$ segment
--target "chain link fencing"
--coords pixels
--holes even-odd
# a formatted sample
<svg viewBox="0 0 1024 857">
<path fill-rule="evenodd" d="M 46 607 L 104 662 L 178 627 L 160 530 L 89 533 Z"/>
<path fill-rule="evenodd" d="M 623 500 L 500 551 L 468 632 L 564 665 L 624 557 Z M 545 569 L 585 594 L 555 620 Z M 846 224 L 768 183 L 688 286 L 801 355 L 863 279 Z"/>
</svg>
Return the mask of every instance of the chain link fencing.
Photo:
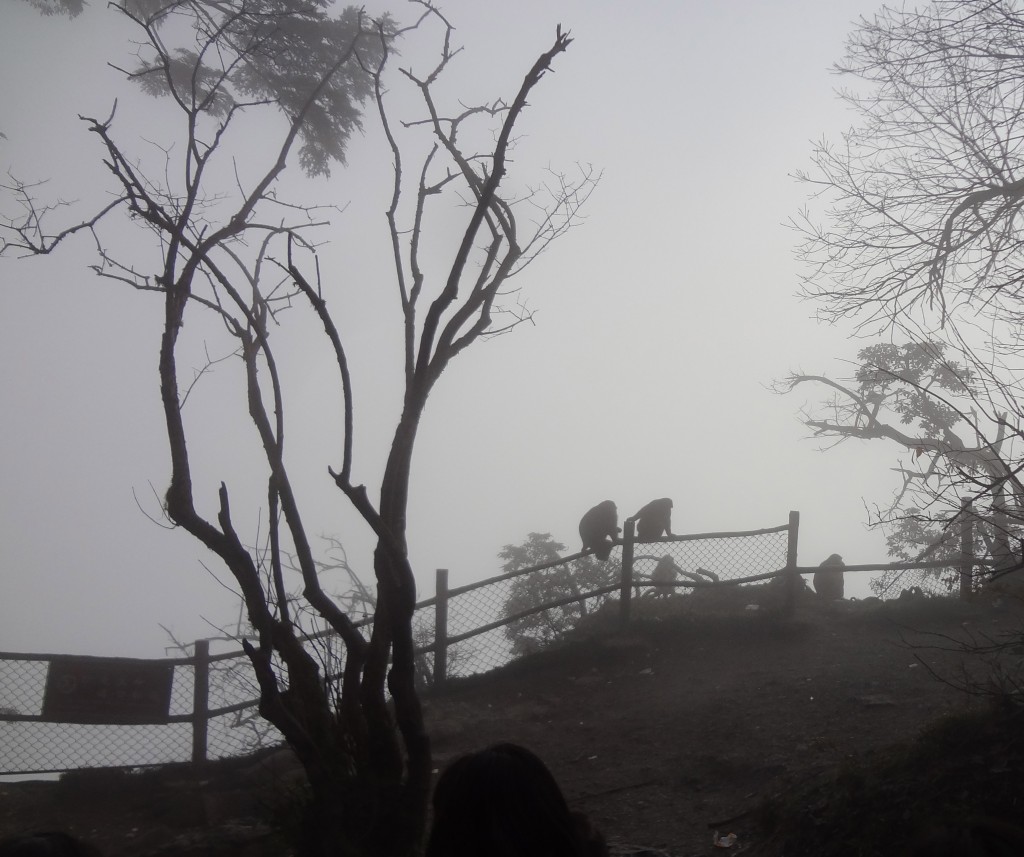
<svg viewBox="0 0 1024 857">
<path fill-rule="evenodd" d="M 667 570 L 669 559 L 680 587 L 693 589 L 713 583 L 726 583 L 781 570 L 786 567 L 789 544 L 789 528 L 785 527 L 740 535 L 714 534 L 698 539 L 687 538 L 679 540 L 670 537 L 653 542 L 637 542 L 634 547 L 633 568 L 634 579 L 642 595 L 648 586 L 654 590 L 665 590 L 667 581 L 655 573 L 660 563 Z"/>
<path fill-rule="evenodd" d="M 417 675 L 422 690 L 442 680 L 487 672 L 584 630 L 610 628 L 624 615 L 621 597 L 625 578 L 630 600 L 641 615 L 647 601 L 670 598 L 682 609 L 745 611 L 753 604 L 780 603 L 786 587 L 778 585 L 786 568 L 806 574 L 814 569 L 794 567 L 797 517 L 791 517 L 790 524 L 766 530 L 670 537 L 628 545 L 633 557 L 628 573 L 623 575 L 623 546 L 617 545 L 606 562 L 584 554 L 448 590 L 446 573 L 438 573 L 437 595 L 417 605 L 413 619 Z M 188 650 L 189 657 L 163 660 L 173 666 L 168 723 L 130 725 L 58 723 L 43 720 L 44 691 L 51 662 L 65 656 L 0 654 L 0 774 L 32 774 L 96 767 L 142 767 L 196 759 L 196 740 L 204 742 L 199 758 L 229 758 L 281 743 L 282 737 L 257 711 L 259 690 L 247 658 L 241 651 L 200 657 Z M 881 598 L 898 597 L 904 588 L 917 587 L 928 595 L 952 595 L 959 585 L 959 569 L 919 569 L 887 570 L 883 570 Z M 306 640 L 329 682 L 341 675 L 344 649 L 332 635 L 317 635 Z M 195 712 L 197 661 L 202 659 L 207 691 L 204 713 Z M 198 739 L 195 724 L 200 718 L 206 725 Z M 372 631 L 372 620 L 361 623 L 366 634 Z"/>
<path fill-rule="evenodd" d="M 899 599 L 904 593 L 919 594 L 929 597 L 954 597 L 959 594 L 961 583 L 961 572 L 957 566 L 940 568 L 919 568 L 896 570 L 886 570 L 871 580 L 870 587 L 875 596 L 885 600 Z M 981 576 L 976 576 L 972 584 L 973 589 L 977 588 Z"/>
<path fill-rule="evenodd" d="M 86 767 L 141 766 L 190 759 L 192 732 L 190 722 L 159 724 L 75 724 L 40 721 L 43 714 L 44 693 L 51 659 L 46 656 L 15 656 L 4 654 L 0 656 L 0 773 L 42 773 Z M 193 684 L 193 669 L 176 665 L 171 692 L 170 714 L 188 716 L 191 711 Z"/>
<path fill-rule="evenodd" d="M 590 555 L 576 554 L 554 562 L 444 592 L 439 584 L 438 598 L 446 603 L 446 630 L 438 645 L 450 645 L 446 678 L 461 677 L 493 669 L 571 635 L 578 627 L 615 622 L 623 579 L 623 545 L 615 545 L 608 560 L 601 562 Z M 795 523 L 767 530 L 666 537 L 655 541 L 634 543 L 631 567 L 628 576 L 630 589 L 638 596 L 686 591 L 685 587 L 712 589 L 712 585 L 775 572 L 786 567 L 792 537 L 795 541 Z M 673 566 L 673 582 L 666 585 L 654 580 L 659 563 Z"/>
</svg>

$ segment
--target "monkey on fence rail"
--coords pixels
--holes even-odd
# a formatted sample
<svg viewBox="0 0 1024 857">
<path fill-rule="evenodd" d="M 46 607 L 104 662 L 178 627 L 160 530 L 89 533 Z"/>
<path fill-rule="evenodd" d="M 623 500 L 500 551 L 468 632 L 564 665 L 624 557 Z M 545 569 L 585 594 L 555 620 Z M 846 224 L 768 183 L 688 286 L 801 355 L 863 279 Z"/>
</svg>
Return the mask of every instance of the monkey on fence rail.
<svg viewBox="0 0 1024 857">
<path fill-rule="evenodd" d="M 579 532 L 582 542 L 582 551 L 593 549 L 596 558 L 603 561 L 609 558 L 612 546 L 619 541 L 618 535 L 622 528 L 618 525 L 617 507 L 612 500 L 605 500 L 588 510 L 581 519 L 579 525 Z"/>
<path fill-rule="evenodd" d="M 817 595 L 827 601 L 842 600 L 844 593 L 844 571 L 845 565 L 840 555 L 834 553 L 821 563 L 818 570 L 814 572 L 813 579 L 814 588 Z"/>
<path fill-rule="evenodd" d="M 639 540 L 646 541 L 659 538 L 663 535 L 672 536 L 671 525 L 671 517 L 673 505 L 671 498 L 659 498 L 651 501 L 641 508 L 633 517 L 637 525 L 636 533 Z"/>
</svg>

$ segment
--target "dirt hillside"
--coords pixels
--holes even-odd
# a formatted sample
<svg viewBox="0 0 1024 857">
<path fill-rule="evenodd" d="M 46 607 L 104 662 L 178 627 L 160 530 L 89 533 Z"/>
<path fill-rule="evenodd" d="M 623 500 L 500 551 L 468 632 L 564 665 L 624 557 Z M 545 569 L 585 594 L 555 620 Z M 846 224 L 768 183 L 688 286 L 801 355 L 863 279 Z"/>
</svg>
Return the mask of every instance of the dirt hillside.
<svg viewBox="0 0 1024 857">
<path fill-rule="evenodd" d="M 549 763 L 574 807 L 587 813 L 620 854 L 650 850 L 681 856 L 755 852 L 763 838 L 756 812 L 766 799 L 791 793 L 869 752 L 916 737 L 927 723 L 972 704 L 969 697 L 932 673 L 956 683 L 963 679 L 961 655 L 948 651 L 952 640 L 996 639 L 1024 628 L 1024 612 L 1006 599 L 965 602 L 925 599 L 882 605 L 850 601 L 826 610 L 810 595 L 787 620 L 764 611 L 692 612 L 671 603 L 641 605 L 641 616 L 626 635 L 599 628 L 581 639 L 512 664 L 500 671 L 456 682 L 426 698 L 426 709 L 438 768 L 458 754 L 502 740 L 528 745 Z M 199 786 L 181 769 L 146 775 L 76 775 L 58 783 L 0 784 L 0 835 L 39 828 L 67 828 L 97 843 L 106 855 L 286 855 L 270 826 L 274 788 L 295 775 L 246 760 L 209 773 Z M 731 853 L 712 847 L 713 831 L 737 834 Z M 982 678 L 985 666 L 972 658 L 966 668 Z"/>
</svg>

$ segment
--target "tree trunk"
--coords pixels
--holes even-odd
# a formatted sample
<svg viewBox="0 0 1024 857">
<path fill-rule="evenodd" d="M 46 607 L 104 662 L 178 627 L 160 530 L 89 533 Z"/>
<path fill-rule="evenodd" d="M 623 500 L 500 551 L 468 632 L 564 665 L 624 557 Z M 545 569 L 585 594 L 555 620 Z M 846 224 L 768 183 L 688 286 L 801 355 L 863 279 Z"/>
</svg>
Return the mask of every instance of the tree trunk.
<svg viewBox="0 0 1024 857">
<path fill-rule="evenodd" d="M 402 783 L 401 796 L 396 806 L 396 828 L 406 829 L 412 852 L 418 849 L 424 837 L 431 779 L 431 752 L 415 681 L 414 637 L 412 627 L 416 591 L 415 578 L 407 556 L 406 527 L 409 482 L 414 444 L 426 397 L 414 388 L 407 397 L 407 404 L 395 433 L 381 488 L 380 508 L 381 522 L 388 537 L 380 539 L 374 557 L 376 578 L 378 582 L 378 606 L 373 636 L 381 634 L 382 654 L 385 637 L 390 648 L 391 663 L 386 685 L 392 699 L 394 720 L 389 716 L 382 721 L 389 729 L 388 754 L 379 756 L 383 774 Z M 382 682 L 379 687 L 364 687 L 375 705 L 384 702 Z M 399 735 L 405 750 L 405 765 L 402 764 Z M 379 673 L 372 676 L 375 682 L 383 678 Z M 364 685 L 372 678 L 368 669 Z"/>
</svg>

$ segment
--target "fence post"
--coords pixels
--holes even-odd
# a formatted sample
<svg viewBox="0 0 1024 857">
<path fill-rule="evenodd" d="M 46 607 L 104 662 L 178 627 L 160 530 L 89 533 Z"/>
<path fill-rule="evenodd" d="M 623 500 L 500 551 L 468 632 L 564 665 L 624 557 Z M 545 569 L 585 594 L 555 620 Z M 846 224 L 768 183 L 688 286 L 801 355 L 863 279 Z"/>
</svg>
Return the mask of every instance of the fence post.
<svg viewBox="0 0 1024 857">
<path fill-rule="evenodd" d="M 620 626 L 623 630 L 629 625 L 631 608 L 634 545 L 635 533 L 635 520 L 628 517 L 624 522 L 624 527 L 621 556 L 620 599 Z"/>
<path fill-rule="evenodd" d="M 209 699 L 209 641 L 204 639 L 195 641 L 193 662 L 194 666 L 194 682 L 192 716 L 192 765 L 201 767 L 207 760 L 208 705 Z"/>
<path fill-rule="evenodd" d="M 436 569 L 435 598 L 435 630 L 433 673 L 433 683 L 435 687 L 439 687 L 445 682 L 447 675 L 447 630 L 448 608 L 448 569 Z"/>
<path fill-rule="evenodd" d="M 784 580 L 786 591 L 784 605 L 784 611 L 788 614 L 792 614 L 795 609 L 798 596 L 802 587 L 802 578 L 796 571 L 798 564 L 798 539 L 800 512 L 791 510 L 789 514 L 787 547 L 786 572 Z"/>
<path fill-rule="evenodd" d="M 973 552 L 974 548 L 973 527 L 973 507 L 971 499 L 963 499 L 961 506 L 961 524 L 960 528 L 961 544 L 961 557 L 959 565 L 959 598 L 964 599 L 969 598 L 973 591 Z"/>
</svg>

